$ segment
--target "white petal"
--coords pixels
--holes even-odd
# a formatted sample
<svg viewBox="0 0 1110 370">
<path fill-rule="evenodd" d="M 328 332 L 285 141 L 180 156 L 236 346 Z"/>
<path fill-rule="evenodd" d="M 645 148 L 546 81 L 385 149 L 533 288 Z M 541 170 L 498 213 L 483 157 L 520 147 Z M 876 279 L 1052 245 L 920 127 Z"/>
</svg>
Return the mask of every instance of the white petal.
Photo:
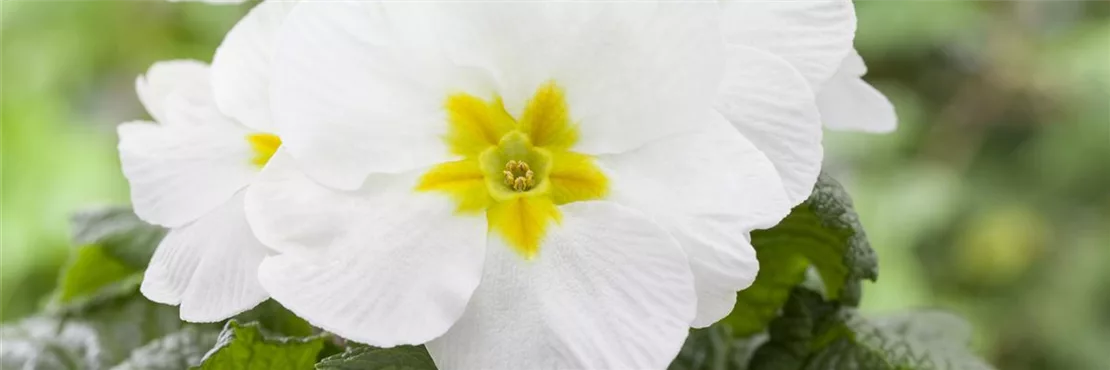
<svg viewBox="0 0 1110 370">
<path fill-rule="evenodd" d="M 804 201 L 809 195 L 820 171 L 823 154 L 822 143 L 822 128 L 813 90 L 809 88 L 801 75 L 782 59 L 765 52 L 741 46 L 733 46 L 729 48 L 726 76 L 722 82 L 716 107 L 736 128 L 771 160 L 783 181 L 791 205 Z"/>
<path fill-rule="evenodd" d="M 893 131 L 897 125 L 897 118 L 893 105 L 884 95 L 861 78 L 866 72 L 866 67 L 858 54 L 853 51 L 844 61 L 840 69 L 825 85 L 818 94 L 817 101 L 821 115 L 826 127 L 839 130 L 852 130 L 876 133 L 885 133 Z"/>
<path fill-rule="evenodd" d="M 170 230 L 158 246 L 145 272 L 140 289 L 145 296 L 152 301 L 170 305 L 178 305 L 185 290 L 204 253 L 205 249 L 196 246 L 192 243 L 190 230 L 187 226 Z"/>
<path fill-rule="evenodd" d="M 712 100 L 723 69 L 723 45 L 719 31 L 717 6 L 712 3 L 662 3 L 535 2 L 531 3 L 454 3 L 447 18 L 437 24 L 449 39 L 453 57 L 489 70 L 498 82 L 498 90 L 511 114 L 518 115 L 537 87 L 551 79 L 564 89 L 573 122 L 578 123 L 581 134 L 575 150 L 591 154 L 620 152 L 634 148 L 655 139 L 691 129 L 692 124 L 686 118 Z"/>
<path fill-rule="evenodd" d="M 754 248 L 750 243 L 750 234 L 732 222 L 701 217 L 683 218 L 678 217 L 669 221 L 669 229 L 679 242 L 686 248 L 695 280 L 697 291 L 697 315 L 690 325 L 696 328 L 707 327 L 727 316 L 734 308 L 737 292 L 748 288 L 754 282 L 759 270 L 759 265 Z"/>
<path fill-rule="evenodd" d="M 300 2 L 286 19 L 275 57 L 272 101 L 275 123 L 290 154 L 304 163 L 308 174 L 330 186 L 346 189 L 358 188 L 367 174 L 375 172 L 398 173 L 447 161 L 450 157 L 442 136 L 448 128 L 443 103 L 450 93 L 489 91 L 472 84 L 474 71 L 453 65 L 425 40 L 427 20 L 417 12 L 387 12 L 385 5 L 375 2 Z M 392 7 L 406 8 L 406 3 L 390 3 Z"/>
<path fill-rule="evenodd" d="M 212 64 L 212 85 L 215 101 L 221 111 L 254 130 L 272 132 L 269 98 L 269 85 L 271 65 L 279 28 L 289 11 L 295 3 L 290 1 L 265 1 L 255 7 L 233 27 L 215 53 Z"/>
<path fill-rule="evenodd" d="M 771 161 L 750 141 L 738 132 L 718 112 L 710 112 L 704 120 L 711 122 L 705 130 L 659 140 L 633 151 L 618 154 L 599 156 L 598 160 L 612 176 L 612 200 L 652 214 L 666 215 L 715 216 L 733 216 L 737 225 L 746 230 L 768 228 L 775 225 L 788 213 L 791 206 L 787 201 L 781 181 Z"/>
<path fill-rule="evenodd" d="M 851 51 L 856 27 L 855 13 L 851 0 L 735 0 L 722 3 L 723 14 L 722 23 L 726 41 L 733 44 L 749 46 L 768 51 L 785 59 L 804 76 L 811 87 L 819 87 L 836 72 L 844 58 Z"/>
<path fill-rule="evenodd" d="M 120 156 L 123 172 L 130 184 L 132 204 L 137 215 L 145 221 L 169 227 L 181 226 L 202 216 L 228 200 L 240 189 L 247 185 L 257 171 L 251 161 L 253 153 L 247 140 L 248 131 L 231 125 L 159 125 L 151 123 L 123 123 L 118 127 Z"/>
<path fill-rule="evenodd" d="M 663 369 L 675 357 L 684 340 L 695 309 L 692 275 L 681 249 L 666 232 L 633 211 L 610 202 L 581 202 L 562 206 L 563 220 L 560 226 L 553 228 L 535 260 L 525 260 L 497 237 L 492 237 L 482 281 L 463 317 L 442 337 L 427 343 L 427 348 L 440 369 Z"/>
<path fill-rule="evenodd" d="M 222 320 L 248 310 L 268 298 L 257 279 L 258 267 L 268 251 L 251 233 L 243 213 L 243 198 L 240 194 L 197 221 L 172 230 L 159 246 L 145 274 L 141 290 L 150 299 L 161 303 L 181 305 L 181 316 L 183 320 L 194 322 L 213 322 Z"/>
<path fill-rule="evenodd" d="M 482 215 L 458 215 L 452 199 L 432 194 L 391 195 L 358 202 L 364 208 L 339 207 L 326 203 L 309 204 L 314 210 L 286 211 L 285 215 L 300 211 L 306 224 L 323 226 L 323 219 L 345 220 L 349 226 L 333 237 L 330 245 L 320 246 L 315 257 L 306 252 L 268 257 L 260 267 L 259 278 L 275 300 L 314 325 L 352 340 L 376 346 L 388 346 L 423 343 L 441 335 L 460 317 L 481 276 L 486 240 L 486 221 Z M 310 227 L 301 227 L 299 231 L 311 233 Z M 306 204 L 285 204 L 286 207 L 300 207 Z"/>
<path fill-rule="evenodd" d="M 661 137 L 690 129 L 689 115 L 714 97 L 722 69 L 723 49 L 715 4 L 482 3 L 380 4 L 336 3 L 298 4 L 284 26 L 274 83 L 276 120 L 292 156 L 304 162 L 311 176 L 335 188 L 354 189 L 369 172 L 399 172 L 443 161 L 446 149 L 440 139 L 446 126 L 442 105 L 449 93 L 464 92 L 488 98 L 495 93 L 502 97 L 510 113 L 518 114 L 540 85 L 551 79 L 565 89 L 573 118 L 580 126 L 581 135 L 577 150 L 589 153 L 621 152 Z"/>
<path fill-rule="evenodd" d="M 790 212 L 790 206 L 775 168 L 765 155 L 717 115 L 713 129 L 675 137 L 653 143 L 632 152 L 600 157 L 600 161 L 611 177 L 611 200 L 644 212 L 674 236 L 686 251 L 694 274 L 698 296 L 698 314 L 692 326 L 704 327 L 724 317 L 732 310 L 736 292 L 749 287 L 759 270 L 754 250 L 748 241 L 750 229 L 772 227 Z"/>
<path fill-rule="evenodd" d="M 153 118 L 158 122 L 164 124 L 202 125 L 213 124 L 228 124 L 227 119 L 219 111 L 213 101 L 208 66 L 202 62 L 191 60 L 175 60 L 156 63 L 150 67 L 146 74 L 136 79 L 136 90 L 139 98 Z"/>
<path fill-rule="evenodd" d="M 412 192 L 411 176 L 401 175 L 375 175 L 370 177 L 361 191 L 340 191 L 321 185 L 305 175 L 298 164 L 282 146 L 275 154 L 246 191 L 246 211 L 248 220 L 257 237 L 266 245 L 284 254 L 296 254 L 304 258 L 313 258 L 331 253 L 333 246 L 342 245 L 347 234 L 355 233 L 362 217 L 379 206 L 380 199 L 407 195 Z"/>
<path fill-rule="evenodd" d="M 867 67 L 862 57 L 854 47 L 845 57 L 836 73 L 841 74 L 846 76 L 861 77 L 867 73 Z"/>
</svg>

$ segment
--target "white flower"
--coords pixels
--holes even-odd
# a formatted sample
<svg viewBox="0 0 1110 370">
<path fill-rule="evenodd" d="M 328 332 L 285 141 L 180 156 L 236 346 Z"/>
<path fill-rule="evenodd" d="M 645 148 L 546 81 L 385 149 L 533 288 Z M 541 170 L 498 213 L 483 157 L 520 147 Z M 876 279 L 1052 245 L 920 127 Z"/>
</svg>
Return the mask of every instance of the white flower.
<svg viewBox="0 0 1110 370">
<path fill-rule="evenodd" d="M 727 41 L 742 43 L 770 51 L 784 58 L 800 71 L 816 94 L 820 115 L 828 128 L 839 130 L 853 130 L 877 133 L 893 132 L 897 122 L 893 106 L 882 94 L 861 79 L 867 69 L 860 55 L 850 46 L 855 29 L 854 10 L 849 0 L 810 0 L 806 1 L 784 0 L 749 0 L 745 1 L 727 1 L 722 4 L 726 20 L 723 24 Z M 805 48 L 798 48 L 800 42 L 821 39 Z M 767 13 L 775 13 L 771 18 Z"/>
<path fill-rule="evenodd" d="M 851 53 L 846 57 L 837 73 L 819 90 L 817 100 L 821 115 L 826 127 L 831 129 L 860 131 L 872 133 L 886 133 L 894 131 L 897 125 L 897 119 L 893 105 L 884 95 L 861 79 L 867 70 L 863 60 L 853 48 Z"/>
<path fill-rule="evenodd" d="M 313 324 L 353 340 L 379 346 L 423 343 L 443 369 L 664 368 L 676 354 L 690 326 L 707 326 L 732 310 L 736 291 L 749 286 L 758 269 L 748 231 L 772 226 L 809 194 L 821 166 L 821 125 L 812 88 L 831 78 L 851 47 L 855 16 L 848 1 L 703 3 L 412 3 L 406 2 L 299 2 L 282 25 L 272 63 L 271 115 L 285 145 L 246 193 L 246 215 L 258 238 L 281 254 L 264 258 L 258 274 L 263 286 L 278 301 Z"/>
<path fill-rule="evenodd" d="M 268 86 L 262 69 L 243 70 L 239 65 L 246 61 L 265 61 L 269 58 L 264 37 L 273 35 L 254 33 L 284 16 L 284 6 L 266 5 L 257 8 L 234 28 L 217 54 L 212 69 L 202 62 L 185 60 L 156 63 L 136 84 L 140 99 L 156 122 L 132 122 L 119 125 L 119 148 L 123 171 L 130 183 L 134 210 L 142 219 L 171 229 L 156 251 L 145 274 L 140 291 L 153 301 L 181 306 L 181 318 L 188 321 L 207 322 L 222 320 L 251 308 L 268 298 L 257 279 L 257 267 L 269 251 L 252 234 L 243 212 L 244 189 L 256 179 L 261 169 L 271 167 L 268 163 L 282 142 L 269 123 L 267 99 Z"/>
</svg>

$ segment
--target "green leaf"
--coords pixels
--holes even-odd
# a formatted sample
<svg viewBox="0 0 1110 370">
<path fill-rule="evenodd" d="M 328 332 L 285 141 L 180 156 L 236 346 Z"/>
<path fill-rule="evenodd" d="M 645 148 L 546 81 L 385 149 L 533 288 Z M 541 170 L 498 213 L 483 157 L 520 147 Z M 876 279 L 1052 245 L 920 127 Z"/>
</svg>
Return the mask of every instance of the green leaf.
<svg viewBox="0 0 1110 370">
<path fill-rule="evenodd" d="M 804 289 L 795 289 L 783 309 L 783 315 L 772 321 L 769 330 L 769 341 L 758 349 L 752 357 L 749 368 L 753 370 L 844 369 L 895 370 L 991 370 L 990 366 L 969 352 L 967 348 L 970 330 L 964 321 L 949 314 L 934 312 L 910 313 L 873 321 L 860 316 L 854 307 L 846 307 L 837 302 L 824 300 L 818 293 Z"/>
<path fill-rule="evenodd" d="M 315 335 L 316 330 L 311 324 L 297 316 L 277 302 L 271 299 L 260 304 L 254 308 L 236 316 L 234 319 L 240 322 L 258 322 L 263 330 L 267 333 L 283 336 L 299 336 L 301 337 Z"/>
<path fill-rule="evenodd" d="M 768 339 L 763 335 L 758 335 L 745 338 L 735 338 L 728 325 L 713 325 L 706 328 L 692 330 L 676 359 L 669 365 L 668 370 L 746 370 L 750 359 L 755 349 Z"/>
<path fill-rule="evenodd" d="M 732 327 L 735 336 L 746 336 L 761 332 L 778 313 L 790 295 L 791 289 L 805 281 L 807 269 L 814 269 L 820 277 L 827 297 L 854 305 L 858 304 L 860 296 L 860 279 L 874 280 L 877 276 L 877 262 L 848 195 L 836 180 L 822 173 L 809 199 L 794 208 L 784 220 L 771 229 L 753 231 L 752 242 L 760 262 L 760 270 L 752 286 L 738 293 L 734 311 L 721 322 Z"/>
<path fill-rule="evenodd" d="M 131 351 L 181 329 L 185 324 L 179 321 L 177 308 L 152 303 L 138 293 L 142 269 L 163 234 L 163 230 L 140 222 L 129 210 L 109 209 L 85 213 L 74 217 L 75 240 L 81 246 L 74 249 L 66 266 L 60 274 L 58 287 L 50 304 L 41 314 L 1 328 L 3 368 L 104 369 L 132 357 Z"/>
<path fill-rule="evenodd" d="M 217 344 L 204 358 L 201 364 L 193 369 L 259 369 L 282 370 L 312 369 L 318 354 L 324 346 L 325 336 L 303 337 L 290 337 L 268 338 L 262 332 L 258 323 L 239 324 L 236 320 L 230 320 L 220 334 Z"/>
<path fill-rule="evenodd" d="M 86 245 L 76 249 L 60 276 L 58 286 L 55 293 L 52 304 L 56 305 L 68 303 L 75 299 L 89 297 L 95 295 L 102 289 L 112 284 L 120 283 L 141 272 L 141 271 L 123 263 L 106 253 L 103 247 L 99 245 Z"/>
<path fill-rule="evenodd" d="M 768 327 L 769 340 L 755 351 L 748 366 L 752 370 L 793 370 L 802 369 L 806 359 L 813 351 L 812 344 L 818 342 L 817 337 L 821 330 L 816 328 L 827 328 L 831 316 L 838 310 L 838 306 L 823 301 L 819 294 L 808 289 L 794 288 L 782 310 L 782 315 L 771 321 Z"/>
<path fill-rule="evenodd" d="M 147 224 L 138 219 L 131 211 L 123 208 L 114 207 L 97 209 L 79 213 L 72 218 L 74 233 L 73 239 L 79 247 L 69 256 L 69 261 L 60 276 L 58 286 L 51 303 L 54 306 L 67 304 L 76 299 L 94 296 L 102 289 L 131 278 L 135 275 L 140 275 L 165 232 L 162 228 Z"/>
<path fill-rule="evenodd" d="M 971 326 L 963 319 L 950 313 L 932 310 L 905 312 L 871 319 L 856 325 L 857 341 L 872 348 L 881 348 L 888 358 L 902 359 L 901 363 L 907 363 L 915 368 L 932 369 L 989 370 L 991 366 L 968 350 L 970 344 L 972 332 Z"/>
<path fill-rule="evenodd" d="M 219 331 L 214 328 L 189 326 L 181 330 L 158 339 L 134 350 L 126 361 L 112 368 L 114 370 L 173 370 L 186 369 L 201 362 L 204 355 L 216 344 Z"/>
<path fill-rule="evenodd" d="M 150 302 L 138 293 L 138 279 L 129 279 L 124 282 L 105 289 L 98 295 L 73 302 L 64 306 L 54 306 L 43 313 L 0 328 L 0 360 L 0 368 L 67 369 L 103 369 L 122 362 L 131 355 L 131 351 L 166 335 L 181 330 L 184 325 L 179 319 L 176 308 Z"/>
<path fill-rule="evenodd" d="M 382 370 L 435 370 L 436 366 L 424 346 L 401 346 L 390 348 L 379 348 L 363 346 L 349 347 L 347 351 L 324 359 L 316 365 L 316 369 L 325 370 L 361 370 L 365 369 Z"/>
<path fill-rule="evenodd" d="M 130 209 L 123 207 L 106 207 L 80 212 L 72 217 L 73 237 L 74 245 L 83 246 L 93 244 L 102 246 L 105 253 L 136 269 L 144 269 L 152 256 L 156 247 L 166 233 L 166 229 L 143 222 Z"/>
</svg>

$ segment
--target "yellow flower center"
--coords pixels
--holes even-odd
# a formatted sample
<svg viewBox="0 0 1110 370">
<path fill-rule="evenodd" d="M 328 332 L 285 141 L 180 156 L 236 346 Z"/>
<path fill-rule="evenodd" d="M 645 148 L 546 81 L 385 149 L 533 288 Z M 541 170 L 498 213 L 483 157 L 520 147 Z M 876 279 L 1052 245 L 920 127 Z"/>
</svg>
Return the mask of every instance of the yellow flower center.
<svg viewBox="0 0 1110 370">
<path fill-rule="evenodd" d="M 505 178 L 505 184 L 514 190 L 520 192 L 530 190 L 535 184 L 535 174 L 530 168 L 526 162 L 511 160 L 506 164 L 504 172 Z"/>
<path fill-rule="evenodd" d="M 556 206 L 573 202 L 600 199 L 608 193 L 608 180 L 590 156 L 570 151 L 578 138 L 577 126 L 571 122 L 563 91 L 553 81 L 540 86 L 518 119 L 508 115 L 499 97 L 486 101 L 468 94 L 452 94 L 445 101 L 449 127 L 445 140 L 452 152 L 464 159 L 437 165 L 422 176 L 415 190 L 442 192 L 452 197 L 458 205 L 457 212 L 464 213 L 485 212 L 490 230 L 500 235 L 509 245 L 526 258 L 535 258 L 548 228 L 560 222 L 561 214 Z"/>
<path fill-rule="evenodd" d="M 254 154 L 251 163 L 260 168 L 266 165 L 280 146 L 282 142 L 280 138 L 276 135 L 265 133 L 252 133 L 247 136 L 247 140 L 251 147 Z"/>
</svg>

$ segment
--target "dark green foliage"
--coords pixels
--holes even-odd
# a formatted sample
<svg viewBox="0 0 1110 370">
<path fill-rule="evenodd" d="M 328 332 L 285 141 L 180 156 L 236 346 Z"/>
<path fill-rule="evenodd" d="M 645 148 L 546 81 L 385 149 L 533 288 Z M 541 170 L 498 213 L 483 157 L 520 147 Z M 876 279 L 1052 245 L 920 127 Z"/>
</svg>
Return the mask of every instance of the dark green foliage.
<svg viewBox="0 0 1110 370">
<path fill-rule="evenodd" d="M 263 330 L 268 334 L 272 334 L 280 336 L 304 337 L 316 334 L 317 330 L 308 323 L 285 308 L 275 301 L 271 300 L 267 300 L 254 308 L 235 317 L 235 320 L 242 322 L 258 322 Z"/>
<path fill-rule="evenodd" d="M 669 370 L 745 370 L 755 349 L 767 341 L 766 335 L 757 335 L 744 338 L 736 338 L 728 325 L 718 324 L 707 328 L 691 330 L 690 334 L 677 357 L 669 366 Z"/>
<path fill-rule="evenodd" d="M 121 207 L 106 207 L 80 212 L 72 217 L 73 239 L 74 245 L 80 246 L 91 245 L 98 245 L 102 247 L 104 252 L 124 264 L 137 269 L 144 269 L 152 256 L 156 245 L 160 242 L 167 231 L 163 228 L 146 223 L 139 219 L 129 208 Z"/>
<path fill-rule="evenodd" d="M 793 291 L 780 316 L 771 322 L 769 329 L 769 341 L 757 350 L 750 362 L 750 370 L 790 370 L 857 369 L 880 370 L 990 370 L 990 366 L 970 353 L 967 347 L 970 331 L 963 320 L 949 314 L 937 312 L 918 312 L 874 320 L 862 317 L 855 308 L 824 300 L 818 293 L 799 288 Z"/>
<path fill-rule="evenodd" d="M 140 222 L 129 210 L 113 208 L 83 213 L 74 218 L 74 240 L 80 247 L 74 249 L 69 262 L 60 274 L 58 288 L 51 303 L 42 313 L 0 328 L 0 338 L 3 342 L 0 369 L 30 368 L 39 369 L 107 369 L 117 365 L 123 368 L 173 368 L 178 364 L 196 360 L 212 346 L 215 327 L 180 322 L 177 308 L 150 302 L 138 292 L 142 270 L 164 232 L 159 228 Z"/>
<path fill-rule="evenodd" d="M 752 286 L 738 293 L 734 311 L 724 320 L 739 337 L 761 332 L 779 312 L 793 288 L 804 281 L 807 269 L 814 268 L 822 280 L 827 297 L 855 305 L 859 303 L 861 279 L 875 280 L 877 276 L 877 262 L 848 195 L 836 180 L 822 173 L 809 199 L 797 207 L 779 224 L 771 229 L 752 232 L 752 242 L 760 262 L 760 271 Z"/>
<path fill-rule="evenodd" d="M 261 369 L 284 370 L 312 369 L 320 351 L 324 346 L 325 336 L 299 337 L 268 337 L 263 334 L 257 323 L 240 324 L 234 320 L 230 320 L 220 334 L 215 347 L 205 356 L 200 365 L 193 368 L 206 370 L 213 369 Z"/>
<path fill-rule="evenodd" d="M 52 306 L 64 305 L 80 299 L 88 299 L 109 286 L 138 279 L 153 254 L 155 248 L 165 234 L 165 229 L 142 222 L 129 209 L 117 207 L 105 207 L 79 213 L 72 217 L 73 240 L 76 250 L 70 255 L 69 260 L 59 276 L 58 285 L 51 303 Z"/>
<path fill-rule="evenodd" d="M 177 332 L 172 333 L 134 350 L 127 360 L 113 368 L 113 370 L 175 370 L 186 369 L 193 365 L 198 364 L 207 352 L 216 344 L 219 331 L 214 328 L 206 327 L 188 326 Z"/>
<path fill-rule="evenodd" d="M 91 244 L 77 248 L 71 256 L 70 260 L 59 278 L 57 290 L 53 298 L 53 305 L 65 304 L 82 298 L 86 299 L 110 285 L 124 283 L 133 280 L 138 280 L 141 271 L 121 262 L 107 253 L 105 246 Z"/>
<path fill-rule="evenodd" d="M 149 302 L 138 293 L 136 282 L 122 284 L 115 290 L 104 291 L 94 298 L 64 307 L 56 307 L 46 312 L 0 328 L 0 340 L 3 344 L 0 354 L 2 369 L 32 368 L 37 369 L 107 369 L 128 359 L 133 351 L 169 334 L 177 332 L 187 325 L 179 320 L 176 308 Z"/>
<path fill-rule="evenodd" d="M 346 352 L 326 358 L 316 365 L 316 369 L 327 370 L 435 370 L 436 366 L 424 346 L 401 346 L 390 348 L 379 348 L 364 346 L 351 346 Z"/>
</svg>

